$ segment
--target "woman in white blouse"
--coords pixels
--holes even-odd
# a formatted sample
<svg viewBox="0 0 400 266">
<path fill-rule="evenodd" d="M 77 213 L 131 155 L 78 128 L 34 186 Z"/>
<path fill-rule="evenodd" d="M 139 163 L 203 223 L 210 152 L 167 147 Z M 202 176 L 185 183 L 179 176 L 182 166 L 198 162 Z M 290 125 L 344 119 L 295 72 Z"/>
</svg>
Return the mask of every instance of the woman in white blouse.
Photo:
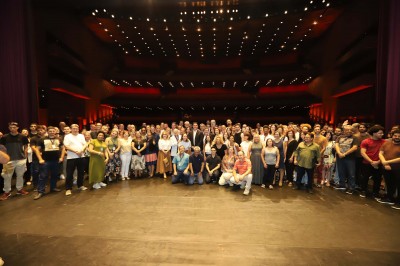
<svg viewBox="0 0 400 266">
<path fill-rule="evenodd" d="M 123 138 L 119 138 L 121 149 L 120 148 L 121 166 L 121 180 L 130 179 L 129 176 L 129 172 L 132 155 L 131 141 L 129 138 L 129 133 L 126 129 L 123 132 Z"/>
<path fill-rule="evenodd" d="M 241 144 L 240 143 L 241 151 L 243 151 L 246 158 L 247 158 L 249 153 L 248 150 L 251 143 L 251 141 L 249 141 L 249 135 L 250 137 L 249 133 L 244 133 L 243 136 L 243 140 Z"/>
<path fill-rule="evenodd" d="M 158 173 L 163 174 L 164 179 L 168 178 L 167 177 L 166 173 L 172 171 L 171 152 L 171 142 L 167 133 L 164 131 L 162 134 L 161 138 L 158 143 L 159 150 L 158 155 L 156 171 Z"/>
</svg>

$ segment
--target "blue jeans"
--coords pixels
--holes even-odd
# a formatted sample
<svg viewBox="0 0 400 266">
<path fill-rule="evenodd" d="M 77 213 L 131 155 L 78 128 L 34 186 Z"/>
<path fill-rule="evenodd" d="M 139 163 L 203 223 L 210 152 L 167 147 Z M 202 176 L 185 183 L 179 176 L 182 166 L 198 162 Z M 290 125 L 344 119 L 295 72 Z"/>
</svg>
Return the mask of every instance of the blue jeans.
<svg viewBox="0 0 400 266">
<path fill-rule="evenodd" d="M 40 173 L 40 165 L 38 161 L 32 161 L 31 166 L 30 164 L 31 170 L 32 179 L 33 187 L 37 188 L 36 187 L 38 186 L 38 182 Z"/>
<path fill-rule="evenodd" d="M 50 190 L 52 190 L 56 188 L 58 177 L 59 179 L 59 164 L 58 160 L 56 161 L 47 161 L 39 166 L 40 172 L 38 184 L 38 193 L 45 193 L 45 188 L 49 174 L 50 171 Z"/>
<path fill-rule="evenodd" d="M 198 173 L 193 174 L 195 175 L 190 175 L 188 181 L 188 185 L 193 185 L 196 178 L 197 178 L 197 182 L 200 186 L 201 185 L 204 183 L 203 178 L 201 173 L 200 172 Z"/>
<path fill-rule="evenodd" d="M 189 179 L 190 175 L 188 171 L 188 174 L 184 174 L 184 171 L 181 171 L 177 170 L 177 175 L 172 175 L 172 184 L 175 184 L 181 182 L 187 184 L 189 184 Z M 190 185 L 193 184 L 192 182 Z"/>
<path fill-rule="evenodd" d="M 355 158 L 343 157 L 345 158 L 337 158 L 337 162 L 339 178 L 339 186 L 344 188 L 346 187 L 346 183 L 345 182 L 347 178 L 348 187 L 351 191 L 355 189 Z"/>
</svg>

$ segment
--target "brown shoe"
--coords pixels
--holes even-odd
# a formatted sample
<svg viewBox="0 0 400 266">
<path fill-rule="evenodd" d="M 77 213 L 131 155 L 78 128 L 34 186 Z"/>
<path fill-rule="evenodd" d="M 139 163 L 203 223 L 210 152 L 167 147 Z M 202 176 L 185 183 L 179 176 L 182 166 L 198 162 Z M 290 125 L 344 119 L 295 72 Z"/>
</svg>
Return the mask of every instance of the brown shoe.
<svg viewBox="0 0 400 266">
<path fill-rule="evenodd" d="M 17 190 L 17 195 L 27 195 L 30 193 L 28 192 L 23 189 L 22 189 L 18 191 Z"/>
<path fill-rule="evenodd" d="M 11 193 L 9 192 L 7 193 L 3 193 L 0 197 L 0 201 L 3 201 L 8 199 L 11 195 Z"/>
</svg>

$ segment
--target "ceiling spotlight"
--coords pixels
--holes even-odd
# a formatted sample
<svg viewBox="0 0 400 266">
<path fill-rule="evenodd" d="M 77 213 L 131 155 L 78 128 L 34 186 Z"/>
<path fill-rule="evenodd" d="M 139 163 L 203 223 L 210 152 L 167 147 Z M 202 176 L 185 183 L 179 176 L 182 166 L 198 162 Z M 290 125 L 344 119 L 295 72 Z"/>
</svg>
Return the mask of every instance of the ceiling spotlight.
<svg viewBox="0 0 400 266">
<path fill-rule="evenodd" d="M 247 19 L 250 19 L 250 16 L 247 16 Z"/>
</svg>

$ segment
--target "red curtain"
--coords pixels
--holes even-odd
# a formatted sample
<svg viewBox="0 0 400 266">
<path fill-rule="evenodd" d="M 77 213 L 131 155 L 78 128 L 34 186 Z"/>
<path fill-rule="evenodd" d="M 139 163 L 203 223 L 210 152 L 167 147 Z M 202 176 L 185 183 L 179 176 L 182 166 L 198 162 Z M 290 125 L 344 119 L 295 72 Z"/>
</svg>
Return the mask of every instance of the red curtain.
<svg viewBox="0 0 400 266">
<path fill-rule="evenodd" d="M 29 123 L 37 119 L 37 98 L 33 82 L 30 56 L 32 47 L 30 44 L 33 40 L 29 38 L 28 10 L 29 12 L 28 1 L 20 0 L 2 0 L 0 4 L 0 65 L 0 130 L 7 132 L 7 125 L 9 121 L 15 121 L 20 124 L 20 128 L 27 127 Z"/>
</svg>

